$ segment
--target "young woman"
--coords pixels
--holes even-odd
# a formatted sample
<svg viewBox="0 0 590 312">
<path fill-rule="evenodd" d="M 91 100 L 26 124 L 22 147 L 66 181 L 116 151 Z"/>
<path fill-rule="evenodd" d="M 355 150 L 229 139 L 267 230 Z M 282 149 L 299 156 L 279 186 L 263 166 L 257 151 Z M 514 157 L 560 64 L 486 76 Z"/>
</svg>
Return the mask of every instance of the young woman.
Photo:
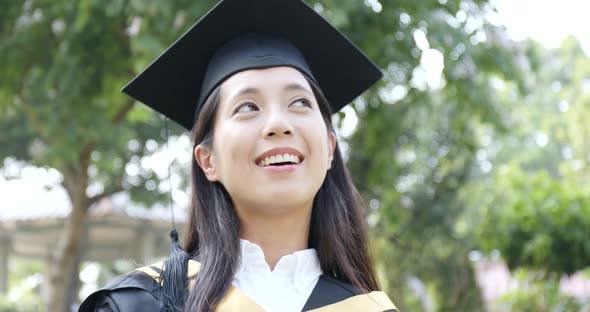
<svg viewBox="0 0 590 312">
<path fill-rule="evenodd" d="M 355 311 L 397 311 L 387 296 L 381 292 L 372 265 L 360 199 L 341 157 L 331 120 L 332 113 L 348 103 L 381 77 L 380 71 L 361 52 L 301 0 L 223 0 L 123 90 L 127 93 L 193 131 L 194 147 L 192 170 L 192 197 L 184 246 L 185 253 L 178 251 L 166 262 L 145 267 L 120 277 L 85 300 L 79 311 Z"/>
</svg>

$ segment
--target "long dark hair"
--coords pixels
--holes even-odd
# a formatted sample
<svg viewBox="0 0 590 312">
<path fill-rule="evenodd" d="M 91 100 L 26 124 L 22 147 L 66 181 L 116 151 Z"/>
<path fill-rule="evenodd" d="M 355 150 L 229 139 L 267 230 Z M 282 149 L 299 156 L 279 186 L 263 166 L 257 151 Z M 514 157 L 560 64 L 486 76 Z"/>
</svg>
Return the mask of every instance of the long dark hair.
<svg viewBox="0 0 590 312">
<path fill-rule="evenodd" d="M 368 247 L 368 238 L 361 198 L 353 183 L 337 146 L 335 147 L 331 168 L 313 201 L 308 246 L 317 250 L 321 267 L 324 273 L 355 286 L 367 292 L 379 289 Z M 201 268 L 185 302 L 185 311 L 195 311 L 199 312 L 214 310 L 230 285 L 239 263 L 239 242 L 240 224 L 229 194 L 221 183 L 208 181 L 204 173 L 198 165 L 193 154 L 192 169 L 192 198 L 185 238 L 184 247 L 191 258 L 196 259 L 201 263 Z M 192 132 L 195 147 L 199 144 L 212 148 L 215 113 L 219 100 L 219 87 L 213 91 L 204 104 Z M 318 103 L 328 131 L 334 132 L 331 120 L 332 111 L 331 107 L 316 83 L 308 79 Z"/>
</svg>

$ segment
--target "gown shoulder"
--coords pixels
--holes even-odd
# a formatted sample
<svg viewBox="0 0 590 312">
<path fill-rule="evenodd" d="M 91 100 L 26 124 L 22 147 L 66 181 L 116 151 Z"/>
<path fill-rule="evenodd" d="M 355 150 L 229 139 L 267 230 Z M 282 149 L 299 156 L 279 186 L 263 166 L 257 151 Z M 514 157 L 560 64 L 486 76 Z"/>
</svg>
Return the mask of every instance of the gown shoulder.
<svg viewBox="0 0 590 312">
<path fill-rule="evenodd" d="M 357 287 L 351 284 L 342 281 L 323 273 L 320 277 L 315 287 L 305 305 L 302 311 L 355 311 L 360 310 L 371 311 L 394 312 L 398 312 L 397 308 L 383 292 L 379 291 L 375 291 L 370 293 L 366 293 Z"/>
<path fill-rule="evenodd" d="M 110 282 L 101 289 L 93 293 L 83 301 L 79 308 L 78 312 L 137 312 L 141 311 L 150 312 L 156 312 L 160 311 L 161 295 L 161 287 L 154 277 L 145 272 L 140 270 L 136 270 L 116 278 Z"/>
</svg>

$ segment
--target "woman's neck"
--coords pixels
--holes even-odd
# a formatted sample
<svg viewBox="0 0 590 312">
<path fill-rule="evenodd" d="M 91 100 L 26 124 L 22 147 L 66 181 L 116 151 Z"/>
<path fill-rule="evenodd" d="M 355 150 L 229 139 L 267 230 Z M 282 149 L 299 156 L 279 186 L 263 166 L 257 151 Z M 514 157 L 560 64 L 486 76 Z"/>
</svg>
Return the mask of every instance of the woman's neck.
<svg viewBox="0 0 590 312">
<path fill-rule="evenodd" d="M 266 215 L 248 216 L 244 216 L 240 217 L 240 235 L 242 239 L 245 239 L 260 246 L 264 252 L 265 259 L 272 271 L 280 258 L 291 253 L 308 248 L 308 242 L 311 212 L 311 208 L 298 210 L 297 213 L 287 215 L 271 216 Z"/>
</svg>

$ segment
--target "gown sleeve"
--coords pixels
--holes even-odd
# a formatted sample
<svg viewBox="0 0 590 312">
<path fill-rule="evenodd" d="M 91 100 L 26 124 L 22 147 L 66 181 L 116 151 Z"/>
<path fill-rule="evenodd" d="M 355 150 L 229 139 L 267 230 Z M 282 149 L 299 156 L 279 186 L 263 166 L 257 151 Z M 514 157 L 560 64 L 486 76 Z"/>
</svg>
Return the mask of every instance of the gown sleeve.
<svg viewBox="0 0 590 312">
<path fill-rule="evenodd" d="M 160 312 L 160 288 L 153 278 L 142 272 L 134 272 L 118 278 L 108 284 L 103 288 L 95 292 L 85 299 L 80 306 L 78 312 Z"/>
<path fill-rule="evenodd" d="M 159 302 L 151 295 L 147 292 L 142 290 L 129 288 L 130 289 L 120 289 L 107 292 L 100 295 L 92 305 L 88 305 L 83 309 L 78 310 L 81 312 L 160 312 Z"/>
</svg>

